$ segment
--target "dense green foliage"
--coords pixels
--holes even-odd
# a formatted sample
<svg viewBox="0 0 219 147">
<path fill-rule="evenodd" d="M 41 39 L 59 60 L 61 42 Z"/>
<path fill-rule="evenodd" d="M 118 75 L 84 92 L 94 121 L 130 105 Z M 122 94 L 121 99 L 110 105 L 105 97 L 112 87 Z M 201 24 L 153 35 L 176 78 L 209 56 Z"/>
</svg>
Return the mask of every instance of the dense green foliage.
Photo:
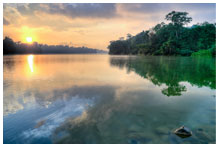
<svg viewBox="0 0 219 147">
<path fill-rule="evenodd" d="M 119 57 L 111 57 L 110 61 L 111 65 L 121 68 L 126 68 L 128 72 L 133 71 L 138 74 L 142 77 L 147 79 L 151 81 L 155 85 L 161 86 L 163 84 L 167 86 L 166 88 L 162 89 L 162 94 L 169 96 L 178 96 L 187 90 L 186 85 L 181 82 L 187 82 L 193 85 L 200 87 L 204 86 L 209 87 L 216 90 L 216 62 L 215 58 L 203 57 L 194 58 L 192 57 L 169 57 L 161 56 L 157 57 L 143 56 L 138 57 L 121 58 Z"/>
<path fill-rule="evenodd" d="M 119 39 L 121 40 L 111 41 L 109 47 L 108 45 L 109 50 L 109 54 L 133 54 L 156 55 L 175 55 L 190 56 L 191 54 L 196 55 L 204 55 L 203 52 L 210 52 L 211 56 L 216 56 L 216 24 L 211 24 L 207 22 L 200 24 L 193 25 L 192 27 L 185 27 L 185 25 L 192 21 L 192 18 L 187 16 L 189 14 L 186 12 L 178 12 L 172 11 L 171 13 L 167 14 L 165 19 L 172 22 L 168 24 L 162 23 L 158 24 L 150 30 L 144 31 L 134 36 L 127 34 L 127 39 L 125 40 Z M 193 54 L 196 53 L 198 54 Z"/>
</svg>

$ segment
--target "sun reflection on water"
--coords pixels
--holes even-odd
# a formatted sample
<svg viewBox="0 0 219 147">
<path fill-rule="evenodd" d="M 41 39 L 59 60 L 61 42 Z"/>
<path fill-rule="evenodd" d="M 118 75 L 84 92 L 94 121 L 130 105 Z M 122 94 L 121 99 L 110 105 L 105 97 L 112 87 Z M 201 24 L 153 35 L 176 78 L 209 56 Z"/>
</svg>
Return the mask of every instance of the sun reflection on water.
<svg viewBox="0 0 219 147">
<path fill-rule="evenodd" d="M 29 67 L 31 72 L 34 72 L 33 64 L 35 63 L 33 63 L 34 57 L 33 55 L 28 55 L 28 58 L 27 56 Z"/>
</svg>

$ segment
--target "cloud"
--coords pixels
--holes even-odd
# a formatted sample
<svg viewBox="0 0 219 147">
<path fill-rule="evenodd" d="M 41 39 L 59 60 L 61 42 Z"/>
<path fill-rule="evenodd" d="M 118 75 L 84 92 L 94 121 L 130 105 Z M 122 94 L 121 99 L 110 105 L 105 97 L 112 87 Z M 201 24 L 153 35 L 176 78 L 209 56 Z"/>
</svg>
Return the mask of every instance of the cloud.
<svg viewBox="0 0 219 147">
<path fill-rule="evenodd" d="M 34 12 L 42 12 L 53 15 L 53 14 L 66 16 L 70 18 L 76 18 L 80 17 L 85 18 L 111 18 L 115 16 L 116 16 L 116 9 L 115 4 L 93 4 L 89 3 L 69 4 L 57 4 L 53 3 L 55 4 L 31 4 L 19 5 L 17 6 L 17 10 L 23 15 L 32 15 L 36 13 Z"/>
<path fill-rule="evenodd" d="M 118 4 L 118 5 L 120 8 L 121 9 L 124 11 L 129 12 L 146 13 L 157 13 L 163 10 L 163 9 L 167 9 L 166 5 L 165 5 L 158 3 L 150 3 L 140 4 L 142 3 L 134 4 L 126 3 L 128 4 L 121 3 L 123 4 Z"/>
<path fill-rule="evenodd" d="M 3 17 L 3 25 L 9 25 L 10 23 L 7 19 Z"/>
<path fill-rule="evenodd" d="M 52 3 L 48 4 L 44 3 L 32 3 L 28 4 L 4 4 L 4 12 L 7 7 L 12 7 L 23 16 L 28 16 L 28 15 L 33 17 L 43 13 L 50 15 L 58 15 L 67 17 L 72 19 L 79 18 L 106 19 L 124 16 L 125 15 L 131 14 L 137 18 L 140 16 L 149 16 L 149 18 L 160 17 L 164 17 L 165 14 L 173 10 L 178 11 L 186 11 L 192 14 L 196 14 L 195 17 L 203 14 L 203 13 L 207 14 L 212 17 L 216 17 L 216 4 L 212 3 L 136 3 L 138 4 L 122 3 L 115 4 L 111 3 L 94 3 L 96 4 L 88 3 L 65 4 L 57 3 Z"/>
<path fill-rule="evenodd" d="M 78 4 L 59 4 L 53 3 L 48 4 L 32 3 L 29 4 L 4 4 L 4 16 L 10 19 L 8 21 L 17 26 L 21 26 L 24 25 L 33 28 L 45 27 L 52 30 L 57 31 L 68 31 L 72 28 L 87 28 L 91 27 L 96 26 L 104 20 L 107 19 L 116 17 L 116 4 L 93 4 L 89 3 L 85 4 L 80 3 Z"/>
<path fill-rule="evenodd" d="M 206 21 L 215 22 L 216 18 L 216 4 L 214 3 L 148 3 L 140 4 L 142 3 L 134 4 L 126 4 L 122 3 L 124 4 L 117 4 L 117 6 L 123 14 L 131 14 L 135 17 L 139 15 L 144 15 L 146 18 L 148 15 L 148 19 L 158 22 L 164 20 L 165 15 L 170 12 L 174 10 L 177 11 L 183 11 L 188 12 L 191 17 L 195 19 L 194 20 L 201 22 Z"/>
<path fill-rule="evenodd" d="M 166 11 L 178 10 L 183 11 L 183 10 L 196 11 L 202 12 L 203 11 L 208 11 L 212 9 L 216 9 L 216 5 L 213 3 L 178 3 L 147 3 L 141 4 L 143 3 L 133 4 L 129 4 L 131 3 L 126 4 L 122 3 L 124 4 L 118 4 L 123 11 L 132 12 L 132 13 L 136 12 L 141 13 L 150 13 L 150 14 L 154 13 L 158 13 Z"/>
</svg>

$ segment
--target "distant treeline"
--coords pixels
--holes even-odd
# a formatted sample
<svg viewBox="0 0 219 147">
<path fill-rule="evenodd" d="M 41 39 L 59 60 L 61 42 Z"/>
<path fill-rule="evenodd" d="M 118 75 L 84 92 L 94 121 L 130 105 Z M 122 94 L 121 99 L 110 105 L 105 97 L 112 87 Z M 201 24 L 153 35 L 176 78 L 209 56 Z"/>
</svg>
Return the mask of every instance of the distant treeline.
<svg viewBox="0 0 219 147">
<path fill-rule="evenodd" d="M 109 51 L 109 54 L 117 54 L 121 55 L 126 54 L 133 54 L 156 55 L 168 55 L 197 56 L 201 55 L 214 56 L 216 55 L 216 24 L 212 24 L 207 22 L 200 24 L 193 25 L 192 27 L 185 27 L 185 25 L 191 22 L 193 18 L 186 16 L 189 14 L 186 12 L 179 12 L 173 11 L 166 15 L 165 20 L 171 21 L 168 25 L 163 22 L 157 25 L 151 29 L 142 32 L 134 36 L 127 34 L 126 41 L 123 36 L 119 40 L 111 41 L 108 47 Z"/>
<path fill-rule="evenodd" d="M 30 43 L 32 44 L 27 43 L 15 42 L 10 38 L 9 37 L 5 37 L 3 41 L 3 53 L 4 55 L 17 54 L 80 54 L 95 53 L 93 54 L 100 53 L 108 53 L 106 52 L 101 50 L 84 47 L 72 47 L 65 45 L 53 45 L 39 44 L 36 42 Z"/>
</svg>

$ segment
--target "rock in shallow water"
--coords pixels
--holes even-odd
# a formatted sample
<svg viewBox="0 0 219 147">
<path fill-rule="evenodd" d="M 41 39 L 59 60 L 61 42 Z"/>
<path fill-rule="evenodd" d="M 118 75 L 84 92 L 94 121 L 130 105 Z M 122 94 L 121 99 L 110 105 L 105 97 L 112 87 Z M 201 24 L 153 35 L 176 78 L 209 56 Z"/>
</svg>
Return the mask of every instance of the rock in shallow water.
<svg viewBox="0 0 219 147">
<path fill-rule="evenodd" d="M 192 132 L 189 128 L 182 126 L 181 127 L 176 129 L 174 132 L 176 135 L 182 138 L 184 138 L 192 136 Z"/>
</svg>

